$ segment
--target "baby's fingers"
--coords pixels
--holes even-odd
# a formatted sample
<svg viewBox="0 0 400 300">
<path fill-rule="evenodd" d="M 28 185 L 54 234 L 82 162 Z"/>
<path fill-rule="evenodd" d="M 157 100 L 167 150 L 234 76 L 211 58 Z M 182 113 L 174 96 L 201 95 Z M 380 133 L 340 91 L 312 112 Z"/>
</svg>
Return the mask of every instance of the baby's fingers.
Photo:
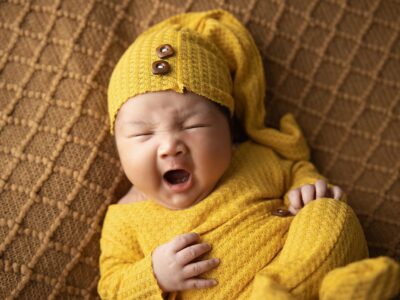
<svg viewBox="0 0 400 300">
<path fill-rule="evenodd" d="M 178 236 L 171 240 L 170 242 L 172 249 L 172 251 L 177 252 L 181 250 L 189 245 L 193 244 L 199 241 L 200 237 L 197 233 L 192 233 L 194 232 L 190 233 L 186 233 Z"/>
<path fill-rule="evenodd" d="M 303 204 L 301 198 L 301 194 L 300 189 L 296 188 L 298 189 L 294 189 L 289 192 L 288 197 L 290 204 L 288 210 L 294 215 L 296 215 L 300 210 L 303 206 Z"/>
<path fill-rule="evenodd" d="M 339 200 L 340 200 L 343 195 L 343 192 L 341 188 L 337 186 L 332 186 L 331 189 L 331 194 L 332 194 L 334 199 Z"/>
<path fill-rule="evenodd" d="M 301 188 L 302 202 L 303 200 L 304 205 L 306 205 L 311 201 L 315 199 L 315 186 L 310 184 L 306 184 L 307 185 L 303 185 Z"/>
<path fill-rule="evenodd" d="M 315 184 L 316 194 L 316 199 L 322 198 L 328 196 L 328 188 L 327 183 L 323 180 L 317 180 Z"/>
<path fill-rule="evenodd" d="M 183 268 L 183 274 L 184 278 L 190 278 L 195 277 L 199 275 L 216 267 L 219 263 L 219 259 L 215 258 L 211 259 L 210 259 L 197 262 L 187 265 Z"/>
<path fill-rule="evenodd" d="M 328 187 L 327 183 L 323 180 L 317 180 L 315 184 L 316 192 L 316 199 L 325 197 L 332 198 L 339 200 L 343 196 L 343 192 L 341 188 L 337 186 Z"/>
<path fill-rule="evenodd" d="M 211 250 L 211 246 L 210 245 L 205 243 L 200 243 L 202 244 L 196 244 L 183 249 L 176 254 L 176 258 L 179 263 L 179 264 L 184 265 L 188 264 L 190 262 L 201 255 Z"/>
<path fill-rule="evenodd" d="M 217 285 L 217 281 L 214 279 L 189 279 L 189 280 L 184 281 L 182 290 L 197 289 L 213 287 L 213 286 Z"/>
</svg>

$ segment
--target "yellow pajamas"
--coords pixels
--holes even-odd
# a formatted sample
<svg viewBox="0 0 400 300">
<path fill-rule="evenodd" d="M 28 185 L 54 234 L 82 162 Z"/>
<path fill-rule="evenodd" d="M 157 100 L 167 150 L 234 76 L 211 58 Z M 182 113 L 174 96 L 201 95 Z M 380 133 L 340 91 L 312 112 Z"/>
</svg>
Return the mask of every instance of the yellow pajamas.
<svg viewBox="0 0 400 300">
<path fill-rule="evenodd" d="M 215 257 L 222 259 L 218 267 L 204 274 L 204 278 L 215 278 L 220 283 L 214 288 L 190 290 L 169 294 L 170 299 L 290 299 L 291 295 L 306 299 L 317 298 L 322 279 L 329 271 L 368 256 L 366 242 L 360 225 L 352 209 L 344 202 L 327 198 L 316 200 L 304 207 L 296 217 L 281 217 L 270 214 L 277 208 L 283 206 L 287 191 L 305 183 L 314 183 L 316 179 L 322 178 L 311 163 L 305 161 L 295 162 L 282 159 L 271 150 L 250 141 L 240 145 L 233 155 L 232 164 L 213 192 L 201 202 L 185 210 L 169 210 L 150 200 L 130 204 L 110 206 L 105 219 L 101 241 L 101 247 L 99 292 L 103 299 L 162 299 L 162 295 L 152 271 L 151 254 L 154 249 L 182 233 L 197 232 L 205 242 L 210 243 L 214 248 L 202 258 Z"/>
</svg>

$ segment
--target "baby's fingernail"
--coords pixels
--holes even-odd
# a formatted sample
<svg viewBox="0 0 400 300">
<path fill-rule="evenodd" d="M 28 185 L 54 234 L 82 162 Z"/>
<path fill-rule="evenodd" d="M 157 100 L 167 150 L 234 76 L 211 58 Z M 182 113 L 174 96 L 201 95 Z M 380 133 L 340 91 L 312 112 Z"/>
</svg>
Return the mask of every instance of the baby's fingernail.
<svg viewBox="0 0 400 300">
<path fill-rule="evenodd" d="M 218 284 L 217 280 L 214 279 L 212 282 L 213 285 L 217 285 Z"/>
<path fill-rule="evenodd" d="M 215 263 L 220 263 L 220 259 L 216 258 L 214 258 L 213 261 Z"/>
</svg>

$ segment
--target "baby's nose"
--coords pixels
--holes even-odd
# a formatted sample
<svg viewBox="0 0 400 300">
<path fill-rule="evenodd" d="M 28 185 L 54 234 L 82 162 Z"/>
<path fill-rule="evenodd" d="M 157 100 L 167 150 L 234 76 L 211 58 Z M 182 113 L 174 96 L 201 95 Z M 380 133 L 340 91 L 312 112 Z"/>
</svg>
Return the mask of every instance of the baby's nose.
<svg viewBox="0 0 400 300">
<path fill-rule="evenodd" d="M 187 149 L 183 142 L 177 139 L 173 138 L 168 138 L 160 145 L 159 150 L 159 155 L 161 158 L 174 157 L 185 154 L 187 151 Z"/>
</svg>

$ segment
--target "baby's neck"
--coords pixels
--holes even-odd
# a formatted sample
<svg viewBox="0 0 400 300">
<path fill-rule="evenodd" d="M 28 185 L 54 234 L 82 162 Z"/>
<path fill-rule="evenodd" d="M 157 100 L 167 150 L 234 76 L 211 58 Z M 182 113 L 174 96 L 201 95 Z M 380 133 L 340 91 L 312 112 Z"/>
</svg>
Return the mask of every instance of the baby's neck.
<svg viewBox="0 0 400 300">
<path fill-rule="evenodd" d="M 147 200 L 148 198 L 146 195 L 137 189 L 132 185 L 132 186 L 125 196 L 122 197 L 118 202 L 118 204 L 126 204 L 143 201 Z"/>
</svg>

